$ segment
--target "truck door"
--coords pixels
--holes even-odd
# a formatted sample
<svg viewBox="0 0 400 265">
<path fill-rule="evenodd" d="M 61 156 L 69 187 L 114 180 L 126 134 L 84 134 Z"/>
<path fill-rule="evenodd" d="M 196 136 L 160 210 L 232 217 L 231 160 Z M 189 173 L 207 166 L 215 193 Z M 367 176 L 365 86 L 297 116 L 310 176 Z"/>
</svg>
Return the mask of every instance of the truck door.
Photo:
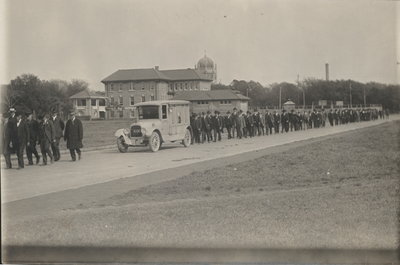
<svg viewBox="0 0 400 265">
<path fill-rule="evenodd" d="M 177 115 L 177 110 L 175 105 L 169 105 L 169 119 L 168 117 L 169 123 L 169 135 L 175 138 L 175 137 L 177 133 L 177 122 L 178 124 Z"/>
<path fill-rule="evenodd" d="M 168 106 L 167 104 L 163 104 L 161 107 L 161 126 L 160 130 L 162 135 L 162 137 L 167 138 L 168 135 L 169 137 L 169 129 L 170 125 L 169 120 Z M 168 140 L 166 139 L 165 139 L 163 140 Z"/>
</svg>

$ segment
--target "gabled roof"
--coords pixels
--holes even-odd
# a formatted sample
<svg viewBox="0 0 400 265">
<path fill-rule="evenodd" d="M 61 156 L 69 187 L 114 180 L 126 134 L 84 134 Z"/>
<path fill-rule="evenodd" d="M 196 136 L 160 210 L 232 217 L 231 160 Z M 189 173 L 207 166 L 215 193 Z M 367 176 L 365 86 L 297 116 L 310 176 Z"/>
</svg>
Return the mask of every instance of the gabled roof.
<svg viewBox="0 0 400 265">
<path fill-rule="evenodd" d="M 211 100 L 209 101 L 216 100 L 247 100 L 245 101 L 251 100 L 247 97 L 236 93 L 231 90 L 212 90 L 210 91 L 179 91 L 173 99 L 182 100 L 194 101 L 203 100 Z"/>
<path fill-rule="evenodd" d="M 188 68 L 188 69 L 163 70 L 158 70 L 153 68 L 149 68 L 147 69 L 126 69 L 118 70 L 112 74 L 101 81 L 101 82 L 122 81 L 162 80 L 171 81 L 176 81 L 183 80 L 181 81 L 192 80 L 198 80 L 213 81 L 204 75 L 198 70 Z"/>
<path fill-rule="evenodd" d="M 127 81 L 148 80 L 170 80 L 170 78 L 165 75 L 160 71 L 153 68 L 148 68 L 150 69 L 126 69 L 118 70 L 112 74 L 101 81 L 101 82 L 118 81 Z"/>
<path fill-rule="evenodd" d="M 202 80 L 211 81 L 213 80 L 207 77 L 198 70 L 197 70 L 189 68 L 187 69 L 165 70 L 160 71 L 170 78 L 175 81 L 176 80 Z"/>
<path fill-rule="evenodd" d="M 89 91 L 85 90 L 71 96 L 70 99 L 76 99 L 99 98 L 106 98 L 104 92 L 96 91 Z"/>
</svg>

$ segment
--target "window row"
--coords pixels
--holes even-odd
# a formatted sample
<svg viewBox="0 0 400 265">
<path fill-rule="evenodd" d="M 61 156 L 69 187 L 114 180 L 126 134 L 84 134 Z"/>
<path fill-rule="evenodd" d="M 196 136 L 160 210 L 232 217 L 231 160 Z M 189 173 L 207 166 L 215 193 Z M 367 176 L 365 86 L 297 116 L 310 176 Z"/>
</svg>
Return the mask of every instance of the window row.
<svg viewBox="0 0 400 265">
<path fill-rule="evenodd" d="M 119 102 L 118 103 L 119 105 L 123 105 L 123 97 L 121 96 L 119 96 L 117 101 L 117 99 L 113 97 L 110 98 L 111 105 L 115 105 L 115 102 Z M 130 96 L 129 101 L 131 106 L 135 104 L 135 98 L 134 96 Z M 146 100 L 146 96 L 144 95 L 140 96 L 141 102 L 145 102 Z M 150 96 L 150 101 L 154 101 L 155 100 L 155 96 L 153 95 Z"/>
<path fill-rule="evenodd" d="M 107 85 L 107 89 L 109 92 L 114 91 L 123 91 L 127 86 L 129 91 L 151 89 L 151 90 L 155 89 L 155 83 L 145 83 L 147 82 L 140 83 L 136 83 L 130 82 L 132 83 L 110 83 Z"/>
<path fill-rule="evenodd" d="M 105 106 L 106 104 L 106 103 L 105 99 L 91 99 L 91 106 Z M 86 106 L 87 104 L 87 99 L 77 99 L 77 106 Z"/>
<path fill-rule="evenodd" d="M 170 91 L 187 90 L 199 89 L 199 83 L 191 82 L 187 83 L 187 82 L 185 83 L 172 83 L 168 85 Z"/>
</svg>

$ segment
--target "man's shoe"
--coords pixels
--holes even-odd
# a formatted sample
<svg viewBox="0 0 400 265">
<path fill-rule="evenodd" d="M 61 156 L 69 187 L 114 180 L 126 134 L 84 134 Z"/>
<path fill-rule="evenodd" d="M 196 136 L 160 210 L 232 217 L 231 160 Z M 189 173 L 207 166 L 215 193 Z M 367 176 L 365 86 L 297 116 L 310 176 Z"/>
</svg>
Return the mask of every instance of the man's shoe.
<svg viewBox="0 0 400 265">
<path fill-rule="evenodd" d="M 33 165 L 33 161 L 29 161 L 28 165 Z"/>
</svg>

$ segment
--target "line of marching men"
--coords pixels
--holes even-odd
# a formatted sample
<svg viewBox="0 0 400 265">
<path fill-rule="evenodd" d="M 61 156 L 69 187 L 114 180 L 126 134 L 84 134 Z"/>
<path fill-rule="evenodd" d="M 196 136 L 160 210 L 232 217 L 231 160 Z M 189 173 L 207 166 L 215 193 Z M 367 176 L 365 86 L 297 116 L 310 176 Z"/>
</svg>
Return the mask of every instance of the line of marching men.
<svg viewBox="0 0 400 265">
<path fill-rule="evenodd" d="M 6 164 L 7 169 L 12 169 L 11 154 L 16 154 L 18 162 L 18 169 L 22 169 L 25 165 L 24 160 L 24 154 L 25 150 L 28 161 L 28 165 L 34 165 L 33 156 L 36 158 L 35 164 L 39 163 L 41 158 L 36 148 L 39 144 L 42 157 L 42 164 L 47 166 L 48 162 L 47 157 L 50 157 L 50 163 L 60 160 L 61 156 L 59 144 L 62 137 L 67 143 L 67 147 L 70 151 L 72 161 L 76 161 L 76 157 L 75 150 L 78 155 L 78 159 L 81 159 L 81 153 L 83 133 L 83 129 L 81 121 L 76 117 L 74 112 L 70 112 L 70 119 L 65 123 L 55 111 L 51 114 L 39 115 L 39 122 L 34 118 L 32 113 L 17 113 L 15 109 L 11 108 L 7 115 L 1 117 L 2 129 L 2 149 Z"/>
<path fill-rule="evenodd" d="M 190 120 L 193 136 L 192 141 L 199 144 L 204 142 L 221 141 L 221 135 L 226 128 L 228 139 L 235 138 L 239 139 L 244 138 L 264 135 L 284 133 L 285 132 L 303 130 L 315 128 L 325 127 L 328 120 L 331 127 L 342 124 L 380 119 L 389 118 L 389 114 L 388 110 L 364 109 L 331 109 L 328 111 L 316 109 L 302 112 L 293 110 L 289 111 L 284 110 L 280 113 L 275 111 L 258 112 L 256 109 L 254 112 L 238 110 L 234 108 L 232 114 L 229 110 L 224 116 L 217 110 L 213 115 L 210 111 L 199 113 L 192 113 Z"/>
</svg>

